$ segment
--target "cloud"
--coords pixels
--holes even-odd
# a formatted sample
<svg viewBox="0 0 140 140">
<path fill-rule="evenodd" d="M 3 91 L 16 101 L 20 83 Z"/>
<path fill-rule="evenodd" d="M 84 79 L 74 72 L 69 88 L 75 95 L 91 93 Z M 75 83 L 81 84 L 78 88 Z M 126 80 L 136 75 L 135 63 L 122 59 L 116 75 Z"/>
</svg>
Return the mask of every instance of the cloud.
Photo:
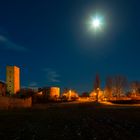
<svg viewBox="0 0 140 140">
<path fill-rule="evenodd" d="M 52 82 L 55 83 L 62 82 L 59 80 L 60 76 L 56 71 L 55 71 L 50 68 L 46 68 L 43 70 L 46 74 L 46 77 L 48 82 Z"/>
<path fill-rule="evenodd" d="M 4 36 L 0 35 L 0 41 L 3 42 L 7 41 L 7 40 Z"/>
<path fill-rule="evenodd" d="M 35 82 L 31 82 L 29 85 L 29 87 L 37 87 L 39 85 Z"/>
<path fill-rule="evenodd" d="M 4 44 L 1 46 L 5 49 L 15 51 L 19 51 L 23 52 L 28 50 L 26 47 L 18 45 L 7 38 L 5 36 L 1 35 L 0 36 L 0 43 Z"/>
</svg>

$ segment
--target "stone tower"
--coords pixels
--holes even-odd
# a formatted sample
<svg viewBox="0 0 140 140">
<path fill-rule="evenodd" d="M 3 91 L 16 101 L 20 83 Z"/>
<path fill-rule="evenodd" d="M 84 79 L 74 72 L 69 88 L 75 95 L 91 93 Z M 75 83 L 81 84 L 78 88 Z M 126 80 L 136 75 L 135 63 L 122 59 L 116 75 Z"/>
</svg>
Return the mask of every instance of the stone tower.
<svg viewBox="0 0 140 140">
<path fill-rule="evenodd" d="M 50 99 L 53 99 L 61 97 L 60 96 L 60 88 L 58 87 L 50 87 Z"/>
<path fill-rule="evenodd" d="M 7 88 L 7 92 L 9 92 L 11 94 L 16 94 L 18 90 L 19 92 L 20 88 L 20 68 L 19 68 L 15 66 L 7 66 L 6 69 L 6 78 Z"/>
</svg>

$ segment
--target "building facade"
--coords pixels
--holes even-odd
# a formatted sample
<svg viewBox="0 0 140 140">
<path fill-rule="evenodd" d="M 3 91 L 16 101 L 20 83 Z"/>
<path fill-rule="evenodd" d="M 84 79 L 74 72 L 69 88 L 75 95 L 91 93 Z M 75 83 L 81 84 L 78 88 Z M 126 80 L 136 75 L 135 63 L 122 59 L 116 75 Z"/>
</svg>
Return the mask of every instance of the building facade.
<svg viewBox="0 0 140 140">
<path fill-rule="evenodd" d="M 60 97 L 60 88 L 58 87 L 50 87 L 50 99 L 56 99 Z"/>
<path fill-rule="evenodd" d="M 52 100 L 57 100 L 60 96 L 60 88 L 58 87 L 45 87 L 43 88 L 39 88 L 38 91 L 38 95 L 44 97 L 44 99 L 47 98 L 45 99 Z"/>
<path fill-rule="evenodd" d="M 0 82 L 0 96 L 5 96 L 6 94 L 6 83 L 1 81 Z"/>
<path fill-rule="evenodd" d="M 11 94 L 16 94 L 20 89 L 20 68 L 19 68 L 15 66 L 7 66 L 6 69 L 6 78 L 7 88 L 7 92 Z"/>
<path fill-rule="evenodd" d="M 76 91 L 72 90 L 66 90 L 68 91 L 64 91 L 62 95 L 62 98 L 68 100 L 78 99 L 79 97 L 78 93 Z"/>
</svg>

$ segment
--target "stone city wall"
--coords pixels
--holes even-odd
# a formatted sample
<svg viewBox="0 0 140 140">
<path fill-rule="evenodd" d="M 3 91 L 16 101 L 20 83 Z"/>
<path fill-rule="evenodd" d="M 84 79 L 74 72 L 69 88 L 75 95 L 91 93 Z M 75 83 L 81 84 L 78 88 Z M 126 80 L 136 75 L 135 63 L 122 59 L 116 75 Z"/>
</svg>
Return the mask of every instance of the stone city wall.
<svg viewBox="0 0 140 140">
<path fill-rule="evenodd" d="M 1 95 L 0 100 L 0 109 L 4 109 L 17 108 L 28 108 L 32 106 L 32 98 L 31 97 L 26 99 L 21 99 L 10 97 L 2 97 Z"/>
</svg>

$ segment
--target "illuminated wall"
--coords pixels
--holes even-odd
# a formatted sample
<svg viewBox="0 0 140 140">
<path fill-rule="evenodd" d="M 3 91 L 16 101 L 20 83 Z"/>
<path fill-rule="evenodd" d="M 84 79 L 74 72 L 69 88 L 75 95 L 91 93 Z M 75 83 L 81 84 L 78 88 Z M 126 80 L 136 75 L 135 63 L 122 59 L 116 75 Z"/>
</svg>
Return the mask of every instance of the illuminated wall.
<svg viewBox="0 0 140 140">
<path fill-rule="evenodd" d="M 58 87 L 50 87 L 50 97 L 51 99 L 56 98 L 58 98 L 60 95 L 60 88 Z"/>
<path fill-rule="evenodd" d="M 15 94 L 16 92 L 20 90 L 20 68 L 19 68 L 15 66 L 7 66 L 6 69 L 6 77 L 7 87 L 7 91 L 11 94 Z"/>
</svg>

